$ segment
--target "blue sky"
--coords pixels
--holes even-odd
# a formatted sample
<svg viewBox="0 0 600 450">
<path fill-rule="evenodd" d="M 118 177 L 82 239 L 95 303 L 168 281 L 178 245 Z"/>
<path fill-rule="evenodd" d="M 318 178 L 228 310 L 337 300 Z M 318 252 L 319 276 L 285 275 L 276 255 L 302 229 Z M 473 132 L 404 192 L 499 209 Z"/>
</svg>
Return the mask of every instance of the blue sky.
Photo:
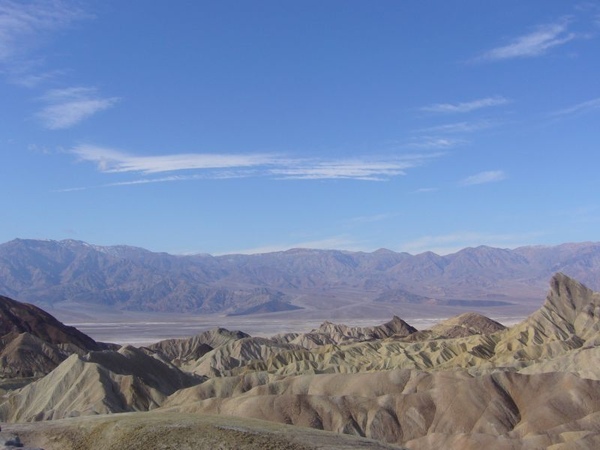
<svg viewBox="0 0 600 450">
<path fill-rule="evenodd" d="M 600 217 L 600 155 L 600 2 L 530 1 L 304 1 L 14 1 L 0 0 L 0 174 L 2 181 L 0 243 L 16 238 L 77 239 L 101 245 L 125 244 L 174 253 L 262 252 L 304 247 L 372 251 L 382 247 L 398 251 L 448 253 L 467 246 L 486 245 L 511 248 L 522 245 L 598 240 Z"/>
</svg>

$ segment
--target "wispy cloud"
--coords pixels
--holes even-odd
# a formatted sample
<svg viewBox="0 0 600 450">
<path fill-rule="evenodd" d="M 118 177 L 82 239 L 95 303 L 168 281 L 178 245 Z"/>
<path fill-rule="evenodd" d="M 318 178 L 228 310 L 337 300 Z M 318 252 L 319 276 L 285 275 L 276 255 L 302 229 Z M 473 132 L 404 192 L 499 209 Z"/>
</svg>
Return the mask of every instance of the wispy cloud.
<svg viewBox="0 0 600 450">
<path fill-rule="evenodd" d="M 455 103 L 440 103 L 427 106 L 420 108 L 423 112 L 446 113 L 466 113 L 485 108 L 498 106 L 510 103 L 510 100 L 501 96 L 494 96 L 492 97 L 487 97 L 467 102 Z"/>
<path fill-rule="evenodd" d="M 267 176 L 282 179 L 300 179 L 305 180 L 328 179 L 383 180 L 405 174 L 408 169 L 423 165 L 430 160 L 440 157 L 442 153 L 408 154 L 377 158 L 369 157 L 357 157 L 350 159 L 321 159 L 293 158 L 272 154 L 222 154 L 200 153 L 177 154 L 146 156 L 135 156 L 113 149 L 89 145 L 81 145 L 69 151 L 80 160 L 96 164 L 98 170 L 104 173 L 137 173 L 146 175 L 169 172 L 196 170 L 202 172 L 200 176 L 207 178 L 228 178 L 246 176 Z M 186 175 L 185 178 L 161 178 L 148 181 L 126 182 L 130 184 L 138 184 L 163 181 L 177 181 L 190 178 Z"/>
<path fill-rule="evenodd" d="M 65 74 L 65 71 L 59 70 L 43 70 L 44 63 L 40 60 L 31 60 L 29 61 L 13 62 L 10 67 L 6 72 L 8 80 L 12 84 L 31 89 L 51 80 L 54 80 Z"/>
<path fill-rule="evenodd" d="M 54 78 L 62 72 L 54 71 L 35 74 L 29 73 L 13 73 L 9 80 L 14 84 L 22 86 L 28 88 L 33 88 L 48 80 Z"/>
<path fill-rule="evenodd" d="M 207 178 L 199 175 L 193 175 L 191 176 L 172 176 L 152 178 L 147 178 L 118 182 L 108 183 L 96 186 L 90 186 L 67 188 L 54 190 L 53 192 L 71 192 L 82 191 L 97 188 L 140 185 L 157 183 L 174 182 L 202 179 L 203 178 Z"/>
<path fill-rule="evenodd" d="M 468 177 L 462 180 L 461 183 L 464 186 L 476 185 L 481 184 L 487 183 L 496 182 L 506 179 L 506 175 L 504 171 L 500 170 L 493 171 L 484 171 Z"/>
<path fill-rule="evenodd" d="M 78 156 L 80 160 L 95 163 L 101 172 L 110 173 L 136 172 L 146 174 L 187 170 L 202 170 L 221 169 L 244 168 L 284 164 L 284 159 L 276 155 L 264 154 L 220 154 L 198 153 L 149 156 L 139 156 L 131 155 L 112 149 L 88 145 L 81 145 L 71 150 L 72 153 Z"/>
<path fill-rule="evenodd" d="M 506 45 L 500 46 L 487 51 L 480 56 L 478 60 L 496 61 L 517 58 L 537 57 L 544 54 L 551 49 L 566 44 L 579 36 L 575 33 L 568 30 L 569 23 L 566 19 L 557 23 L 543 25 L 538 27 L 533 32 L 518 37 L 514 39 Z"/>
<path fill-rule="evenodd" d="M 20 59 L 25 51 L 44 42 L 47 33 L 62 29 L 68 26 L 73 22 L 89 16 L 82 11 L 74 2 L 55 0 L 42 0 L 25 2 L 21 1 L 0 0 L 0 63 L 6 63 L 14 59 Z"/>
<path fill-rule="evenodd" d="M 98 93 L 96 89 L 85 87 L 70 87 L 72 88 L 58 89 L 48 91 L 42 99 L 47 105 L 42 110 L 37 113 L 37 117 L 41 120 L 44 127 L 52 130 L 65 129 L 73 126 L 101 111 L 111 108 L 119 101 L 119 97 L 101 97 Z"/>
<path fill-rule="evenodd" d="M 294 241 L 287 243 L 271 244 L 258 247 L 224 252 L 218 254 L 256 254 L 278 252 L 293 249 L 309 249 L 334 250 L 361 251 L 365 249 L 359 242 L 347 235 L 341 235 L 321 239 L 306 241 Z"/>
<path fill-rule="evenodd" d="M 414 254 L 430 251 L 440 255 L 445 255 L 456 252 L 467 247 L 476 247 L 482 245 L 500 248 L 516 248 L 530 243 L 533 238 L 540 236 L 540 233 L 506 234 L 502 234 L 482 232 L 465 231 L 441 235 L 427 235 L 401 244 L 399 250 Z"/>
<path fill-rule="evenodd" d="M 285 162 L 285 167 L 278 167 L 270 169 L 271 174 L 287 179 L 351 179 L 373 181 L 380 181 L 407 174 L 406 170 L 424 165 L 431 160 L 441 157 L 443 153 L 438 152 L 434 153 L 416 153 L 396 155 L 378 158 L 369 156 L 356 157 L 352 159 L 334 159 L 330 160 L 308 159 L 290 159 Z"/>
<path fill-rule="evenodd" d="M 445 124 L 416 130 L 420 132 L 450 134 L 471 133 L 490 128 L 498 124 L 488 120 L 480 120 L 471 122 L 465 121 Z"/>
<path fill-rule="evenodd" d="M 282 178 L 291 179 L 352 179 L 376 181 L 390 178 L 401 175 L 405 175 L 405 170 L 419 164 L 413 160 L 413 161 L 399 159 L 380 160 L 360 159 L 355 159 L 351 160 L 317 161 L 297 161 L 293 166 L 272 169 L 271 173 Z"/>
<path fill-rule="evenodd" d="M 564 109 L 556 111 L 551 114 L 554 116 L 562 116 L 569 115 L 586 113 L 592 111 L 600 109 L 600 98 L 596 98 L 591 100 L 585 101 Z"/>
<path fill-rule="evenodd" d="M 408 146 L 413 148 L 422 149 L 440 150 L 453 148 L 457 146 L 465 143 L 465 140 L 461 139 L 452 138 L 435 136 L 421 136 L 408 142 Z"/>
</svg>

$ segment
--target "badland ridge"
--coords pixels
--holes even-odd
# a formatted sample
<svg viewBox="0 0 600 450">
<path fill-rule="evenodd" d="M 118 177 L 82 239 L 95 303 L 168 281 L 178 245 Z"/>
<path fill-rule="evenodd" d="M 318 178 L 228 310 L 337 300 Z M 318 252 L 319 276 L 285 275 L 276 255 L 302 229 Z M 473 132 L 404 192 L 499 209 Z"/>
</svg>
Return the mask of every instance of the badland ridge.
<svg viewBox="0 0 600 450">
<path fill-rule="evenodd" d="M 141 349 L 128 346 L 80 351 L 77 343 L 85 339 L 72 332 L 73 342 L 61 342 L 65 351 L 74 350 L 52 368 L 12 387 L 5 384 L 19 379 L 16 374 L 4 373 L 5 393 L 0 404 L 0 418 L 29 444 L 49 448 L 148 448 L 147 436 L 167 448 L 272 448 L 348 448 L 471 449 L 598 448 L 600 444 L 600 371 L 597 364 L 600 354 L 600 294 L 560 272 L 553 276 L 543 305 L 520 323 L 509 328 L 477 313 L 464 313 L 424 330 L 417 330 L 398 316 L 381 325 L 359 327 L 328 322 L 308 332 L 282 334 L 266 338 L 220 328 L 204 331 L 188 339 L 166 340 Z M 8 298 L 0 301 L 13 306 L 16 323 L 32 311 L 28 306 L 19 309 Z M 54 337 L 40 335 L 34 337 L 49 345 Z M 30 333 L 11 330 L 8 335 Z"/>
</svg>

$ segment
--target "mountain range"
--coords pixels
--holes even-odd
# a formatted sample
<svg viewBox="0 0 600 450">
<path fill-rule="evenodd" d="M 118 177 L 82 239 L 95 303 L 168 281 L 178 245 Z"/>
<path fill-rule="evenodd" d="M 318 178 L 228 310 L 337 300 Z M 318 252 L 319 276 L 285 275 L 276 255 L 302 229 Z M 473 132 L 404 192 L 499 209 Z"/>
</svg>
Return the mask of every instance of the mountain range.
<svg viewBox="0 0 600 450">
<path fill-rule="evenodd" d="M 73 240 L 61 241 L 17 239 L 0 245 L 0 294 L 42 306 L 66 305 L 73 310 L 85 306 L 102 306 L 117 310 L 168 312 L 221 313 L 235 315 L 348 307 L 357 305 L 377 308 L 393 305 L 443 306 L 472 309 L 482 306 L 496 307 L 511 306 L 540 298 L 552 273 L 561 272 L 578 279 L 595 289 L 600 289 L 600 243 L 577 243 L 548 246 L 521 247 L 513 250 L 481 246 L 442 256 L 430 252 L 414 255 L 382 249 L 370 253 L 332 250 L 293 249 L 281 252 L 247 255 L 171 255 L 128 246 L 99 246 Z"/>
</svg>

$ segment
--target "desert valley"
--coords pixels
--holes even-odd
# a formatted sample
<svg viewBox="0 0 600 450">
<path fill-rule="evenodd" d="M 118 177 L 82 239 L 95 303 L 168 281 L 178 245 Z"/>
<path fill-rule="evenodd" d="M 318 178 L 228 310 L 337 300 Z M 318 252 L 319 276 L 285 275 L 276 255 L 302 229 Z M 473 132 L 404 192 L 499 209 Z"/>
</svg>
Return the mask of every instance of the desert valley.
<svg viewBox="0 0 600 450">
<path fill-rule="evenodd" d="M 245 0 L 0 0 L 0 450 L 539 450 L 600 450 L 600 251 L 599 231 L 600 2 L 591 0 L 469 1 Z"/>
<path fill-rule="evenodd" d="M 213 261 L 210 269 L 224 279 L 236 279 L 235 290 L 220 307 L 245 314 L 215 314 L 213 320 L 256 316 L 265 321 L 283 311 L 264 312 L 265 304 L 309 317 L 320 310 L 308 301 L 296 304 L 288 299 L 309 297 L 300 287 L 320 293 L 321 298 L 335 298 L 335 306 L 343 310 L 343 291 L 355 293 L 347 302 L 355 306 L 359 286 L 366 291 L 365 312 L 383 303 L 385 314 L 397 310 L 384 322 L 358 326 L 349 321 L 324 320 L 318 327 L 252 335 L 242 329 L 221 326 L 200 330 L 192 336 L 133 346 L 98 341 L 63 323 L 40 308 L 5 297 L 0 298 L 2 395 L 0 417 L 7 443 L 16 436 L 30 448 L 63 449 L 163 448 L 168 449 L 222 448 L 275 449 L 347 448 L 480 449 L 597 448 L 600 444 L 600 295 L 563 272 L 550 275 L 546 293 L 539 298 L 538 306 L 522 320 L 508 327 L 478 312 L 463 311 L 427 327 L 414 328 L 407 316 L 443 306 L 501 311 L 514 304 L 527 309 L 543 272 L 541 260 L 570 273 L 593 267 L 598 259 L 598 244 L 571 244 L 563 246 L 513 251 L 486 248 L 469 250 L 447 257 L 426 256 L 439 262 L 428 271 L 420 270 L 427 282 L 423 287 L 386 275 L 410 256 L 385 252 L 386 265 L 375 259 L 383 252 L 359 255 L 311 251 L 310 255 L 340 260 L 357 272 L 356 260 L 368 261 L 361 277 L 345 273 L 330 261 L 298 271 L 298 258 L 287 273 L 281 260 L 304 251 L 264 256 L 260 264 L 243 256 L 243 269 L 222 269 Z M 106 272 L 116 277 L 131 262 L 124 252 L 71 242 L 27 241 L 4 244 L 0 249 L 2 283 L 16 285 L 16 279 L 28 279 L 32 301 L 40 301 L 43 287 L 49 290 L 47 305 L 89 298 L 84 289 L 96 289 Z M 441 281 L 452 260 L 483 253 L 494 264 L 494 272 L 475 261 L 479 271 L 449 283 L 443 292 Z M 150 271 L 160 256 L 165 278 L 190 273 L 185 259 L 146 253 L 138 270 Z M 280 281 L 267 296 L 258 284 L 265 276 Z M 523 272 L 499 263 L 498 255 L 511 255 Z M 98 293 L 98 299 L 111 294 L 127 307 L 125 292 Z M 76 270 L 83 262 L 96 264 L 93 271 Z M 479 287 L 468 297 L 466 279 Z M 28 252 L 13 252 L 16 245 L 27 244 Z M 498 297 L 502 286 L 511 286 L 506 296 Z M 526 286 L 525 295 L 516 295 L 518 286 Z M 187 304 L 204 305 L 200 296 Z M 267 261 L 277 259 L 278 273 Z M 225 291 L 230 286 L 222 280 L 219 289 Z M 56 282 L 54 290 L 48 288 L 49 278 Z M 132 280 L 120 275 L 124 287 Z M 216 289 L 207 283 L 201 292 Z M 80 303 L 79 315 L 89 311 Z M 193 271 L 202 265 L 192 259 Z M 337 278 L 324 272 L 336 269 Z M 594 282 L 593 269 L 586 280 Z M 150 310 L 157 304 L 149 297 Z M 262 274 L 250 281 L 249 274 Z M 138 255 L 142 250 L 125 249 Z"/>
</svg>

